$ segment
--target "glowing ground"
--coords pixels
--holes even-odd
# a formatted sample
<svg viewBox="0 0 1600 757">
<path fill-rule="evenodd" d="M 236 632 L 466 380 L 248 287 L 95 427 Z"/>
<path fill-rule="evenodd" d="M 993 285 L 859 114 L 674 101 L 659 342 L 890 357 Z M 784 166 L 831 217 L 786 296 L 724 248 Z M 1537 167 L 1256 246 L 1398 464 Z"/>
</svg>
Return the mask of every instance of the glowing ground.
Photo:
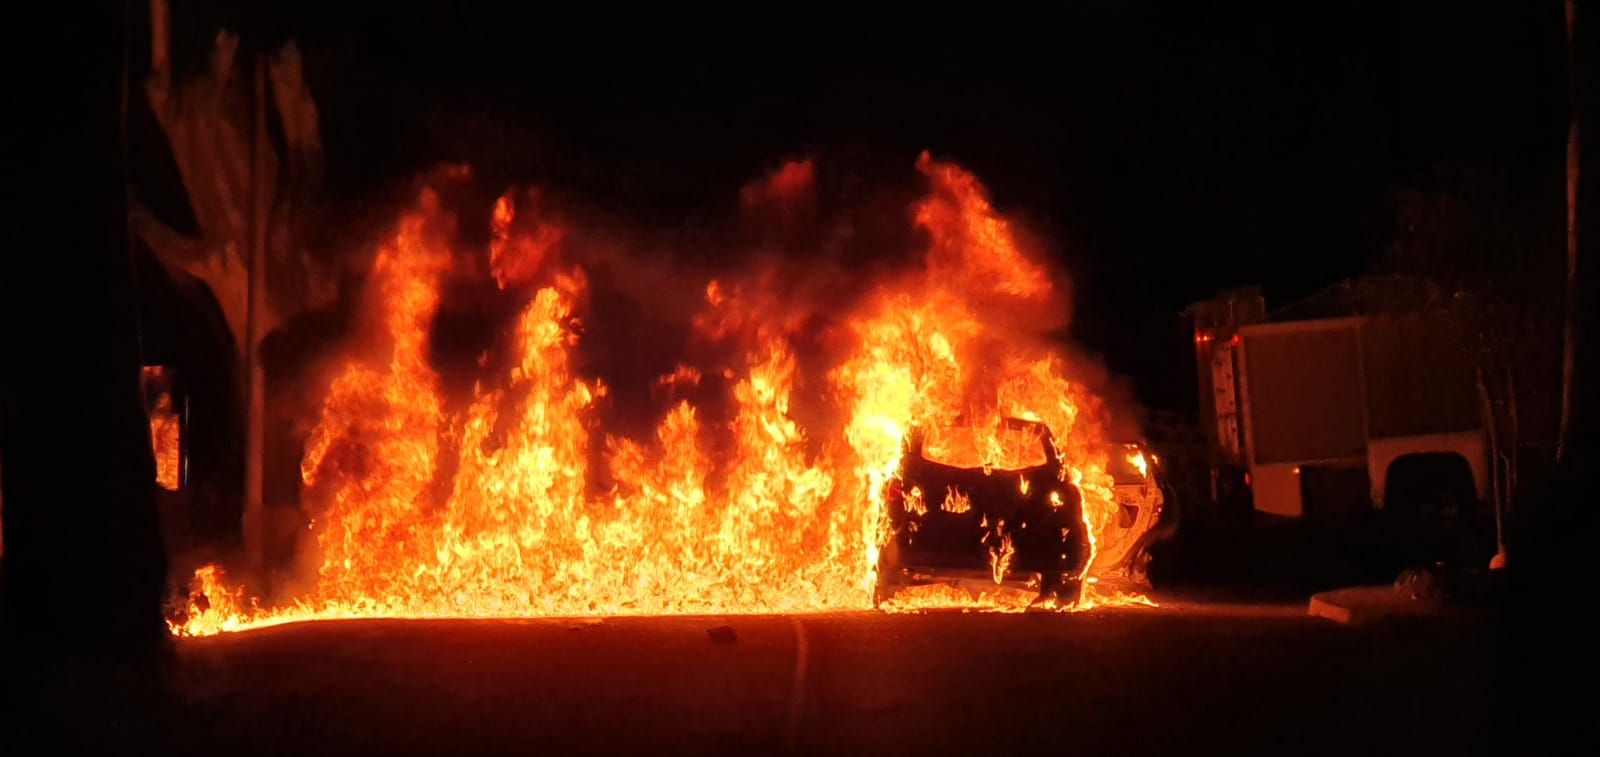
<svg viewBox="0 0 1600 757">
<path fill-rule="evenodd" d="M 1479 753 L 1506 736 L 1507 709 L 1493 682 L 1493 629 L 1482 620 L 1428 619 L 1402 625 L 1347 627 L 1304 616 L 1304 605 L 1209 607 L 1172 603 L 1155 610 L 1102 610 L 1071 615 L 845 613 L 825 615 L 496 621 L 350 621 L 297 624 L 177 642 L 179 669 L 167 692 L 140 705 L 157 710 L 127 719 L 124 728 L 179 751 L 233 755 L 257 753 L 463 753 L 770 752 L 787 746 L 806 752 L 1002 754 L 1033 747 L 1090 754 L 1220 750 L 1232 753 L 1316 753 L 1418 750 Z M 1358 734 L 1408 733 L 1408 743 L 1371 745 Z"/>
</svg>

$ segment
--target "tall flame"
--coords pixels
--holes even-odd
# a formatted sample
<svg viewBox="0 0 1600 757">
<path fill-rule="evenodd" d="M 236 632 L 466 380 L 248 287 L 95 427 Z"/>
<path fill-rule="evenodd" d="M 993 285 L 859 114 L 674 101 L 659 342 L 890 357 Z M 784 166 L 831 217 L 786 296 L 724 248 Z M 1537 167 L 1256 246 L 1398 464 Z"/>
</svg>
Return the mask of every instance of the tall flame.
<svg viewBox="0 0 1600 757">
<path fill-rule="evenodd" d="M 917 164 L 932 188 L 911 214 L 929 240 L 921 267 L 871 289 L 842 320 L 847 350 L 818 381 L 803 380 L 793 327 L 759 281 L 710 281 L 696 329 L 701 338 L 736 345 L 740 356 L 725 368 L 727 421 L 708 425 L 702 407 L 683 399 L 665 409 L 647 441 L 601 433 L 597 404 L 608 388 L 579 369 L 582 327 L 576 316 L 588 285 L 582 268 L 561 262 L 565 233 L 536 203 L 503 199 L 492 209 L 489 263 L 500 290 L 527 293 L 504 349 L 508 370 L 480 377 L 470 401 L 452 406 L 429 356 L 431 326 L 440 306 L 442 278 L 453 268 L 452 223 L 428 190 L 377 252 L 368 286 L 366 337 L 332 378 L 301 463 L 308 510 L 313 514 L 317 572 L 311 588 L 272 608 L 248 604 L 210 565 L 198 574 L 178 634 L 204 634 L 298 620 L 352 617 L 425 617 L 768 612 L 868 608 L 883 531 L 883 494 L 911 428 L 963 418 L 983 434 L 979 447 L 1000 455 L 999 418 L 1015 415 L 1044 421 L 1065 460 L 1061 477 L 1081 489 L 1089 534 L 1107 527 L 1114 512 L 1100 400 L 1069 375 L 1067 358 L 1045 340 L 1023 338 L 995 313 L 1061 308 L 1049 272 L 1027 255 L 974 176 L 924 154 Z M 841 420 L 814 438 L 790 409 L 798 389 L 822 390 Z M 684 364 L 660 380 L 663 385 L 699 384 L 705 368 Z M 1000 532 L 993 555 L 997 578 L 1010 561 L 1010 536 Z M 811 178 L 810 163 L 780 173 L 787 185 Z"/>
</svg>

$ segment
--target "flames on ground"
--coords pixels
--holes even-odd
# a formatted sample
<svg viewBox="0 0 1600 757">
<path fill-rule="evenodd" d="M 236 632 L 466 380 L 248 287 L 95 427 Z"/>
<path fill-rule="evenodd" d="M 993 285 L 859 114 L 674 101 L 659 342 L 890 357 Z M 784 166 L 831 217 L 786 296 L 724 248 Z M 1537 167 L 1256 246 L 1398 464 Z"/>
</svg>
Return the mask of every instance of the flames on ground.
<svg viewBox="0 0 1600 757">
<path fill-rule="evenodd" d="M 1071 357 L 1028 323 L 1064 319 L 1062 284 L 1026 250 L 1013 223 L 996 212 L 974 175 L 924 154 L 916 164 L 928 186 L 908 214 L 924 240 L 913 263 L 873 279 L 827 317 L 825 358 L 801 355 L 801 332 L 815 327 L 769 274 L 724 275 L 705 281 L 691 339 L 718 349 L 715 364 L 681 364 L 655 382 L 663 401 L 651 434 L 637 439 L 602 428 L 600 407 L 613 388 L 584 370 L 585 306 L 591 275 L 567 250 L 568 228 L 543 212 L 537 193 L 507 193 L 492 208 L 487 250 L 468 250 L 440 193 L 426 188 L 378 249 L 365 288 L 362 326 L 328 384 L 301 462 L 314 576 L 297 594 L 264 605 L 209 565 L 198 570 L 174 633 L 200 635 L 300 620 L 372 617 L 473 617 L 805 612 L 870 608 L 879 545 L 885 537 L 882 495 L 909 429 L 962 419 L 968 425 L 999 430 L 1001 417 L 1038 419 L 1050 427 L 1066 464 L 1061 476 L 1081 490 L 1090 534 L 1107 529 L 1117 510 L 1108 473 L 1107 405 L 1074 376 Z M 429 355 L 445 281 L 473 258 L 521 308 L 501 338 L 481 354 L 470 397 L 455 402 Z M 741 204 L 789 203 L 809 191 L 814 167 L 792 162 L 741 195 Z M 934 590 L 893 600 L 890 610 L 950 605 L 1019 610 L 1023 601 Z M 1001 453 L 1001 439 L 978 436 L 970 441 L 985 461 Z M 1087 596 L 1081 607 L 1118 598 Z"/>
</svg>

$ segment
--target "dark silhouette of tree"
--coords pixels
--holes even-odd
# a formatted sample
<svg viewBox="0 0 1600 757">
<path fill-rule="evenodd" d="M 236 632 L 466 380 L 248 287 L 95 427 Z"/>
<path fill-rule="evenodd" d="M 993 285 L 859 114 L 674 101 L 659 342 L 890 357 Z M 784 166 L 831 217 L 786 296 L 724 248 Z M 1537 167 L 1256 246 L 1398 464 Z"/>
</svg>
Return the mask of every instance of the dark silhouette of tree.
<svg viewBox="0 0 1600 757">
<path fill-rule="evenodd" d="M 243 532 L 247 562 L 258 568 L 264 552 L 266 425 L 266 380 L 261 344 L 268 335 L 297 315 L 333 299 L 335 282 L 306 243 L 321 185 L 323 155 L 318 111 L 303 75 L 300 52 L 293 41 L 240 67 L 236 61 L 240 39 L 228 31 L 217 32 L 207 66 L 195 76 L 176 78 L 171 54 L 167 0 L 150 0 L 150 71 L 143 88 L 146 100 L 167 139 L 198 228 L 194 236 L 179 233 L 137 202 L 132 209 L 132 228 L 171 273 L 203 281 L 220 306 L 236 346 L 245 418 Z M 281 142 L 271 138 L 274 125 Z"/>
</svg>

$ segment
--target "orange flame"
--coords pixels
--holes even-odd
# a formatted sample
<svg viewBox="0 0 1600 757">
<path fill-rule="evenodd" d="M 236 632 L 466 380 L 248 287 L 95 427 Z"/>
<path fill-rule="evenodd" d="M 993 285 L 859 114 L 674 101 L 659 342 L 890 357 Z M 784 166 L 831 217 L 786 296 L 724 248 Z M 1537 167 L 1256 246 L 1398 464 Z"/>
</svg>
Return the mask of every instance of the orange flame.
<svg viewBox="0 0 1600 757">
<path fill-rule="evenodd" d="M 580 372 L 577 309 L 588 285 L 582 269 L 559 261 L 565 233 L 538 210 L 537 194 L 519 203 L 507 194 L 492 210 L 490 268 L 502 289 L 528 292 L 509 341 L 509 371 L 481 378 L 469 404 L 452 411 L 428 355 L 430 329 L 452 259 L 451 220 L 428 191 L 378 251 L 368 285 L 369 337 L 332 378 L 301 464 L 319 564 L 312 587 L 284 605 L 262 609 L 225 585 L 216 567 L 202 568 L 176 634 L 205 634 L 298 620 L 356 617 L 475 617 L 820 611 L 869 608 L 884 525 L 884 494 L 910 429 L 965 418 L 977 435 L 969 441 L 984 464 L 1003 468 L 1019 448 L 997 422 L 1008 415 L 1042 420 L 1051 430 L 1065 464 L 1060 477 L 1080 489 L 1090 541 L 1117 513 L 1107 464 L 1102 401 L 1070 377 L 1068 358 L 1044 340 L 1020 338 L 995 312 L 1060 307 L 1050 274 L 1026 254 L 973 175 L 923 154 L 917 165 L 932 187 L 913 215 L 930 240 L 922 268 L 872 289 L 843 320 L 851 348 L 818 382 L 803 382 L 793 340 L 796 329 L 761 281 L 709 282 L 697 333 L 737 345 L 742 353 L 723 373 L 728 379 L 729 423 L 707 426 L 694 403 L 676 398 L 646 441 L 598 433 L 596 403 L 608 389 Z M 801 386 L 823 390 L 843 420 L 814 440 L 790 409 Z M 897 611 L 953 604 L 1011 610 L 1026 606 L 988 592 L 975 599 L 936 594 L 891 601 Z M 702 369 L 684 364 L 657 383 L 668 388 L 700 385 Z M 1002 527 L 992 551 L 995 576 L 1003 577 L 1013 550 Z M 786 167 L 774 186 L 809 185 L 811 167 Z M 963 496 L 950 492 L 943 507 L 970 507 Z M 919 490 L 912 490 L 904 506 L 927 507 Z"/>
<path fill-rule="evenodd" d="M 1149 464 L 1143 451 L 1139 449 L 1136 445 L 1129 445 L 1129 450 L 1126 456 L 1126 460 L 1138 471 L 1141 477 L 1149 477 Z"/>
</svg>

